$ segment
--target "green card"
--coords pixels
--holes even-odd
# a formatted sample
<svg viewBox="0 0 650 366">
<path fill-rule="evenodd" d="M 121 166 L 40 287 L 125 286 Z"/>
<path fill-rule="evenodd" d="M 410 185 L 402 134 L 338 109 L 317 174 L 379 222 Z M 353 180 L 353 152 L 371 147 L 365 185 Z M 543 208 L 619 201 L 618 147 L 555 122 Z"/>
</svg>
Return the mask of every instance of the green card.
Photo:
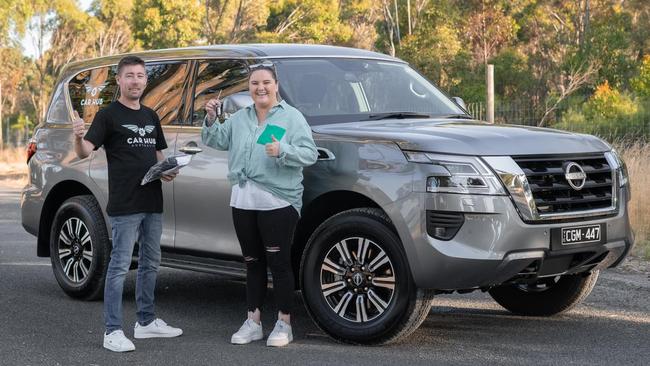
<svg viewBox="0 0 650 366">
<path fill-rule="evenodd" d="M 267 124 L 265 129 L 260 136 L 257 141 L 258 144 L 262 144 L 264 145 L 273 142 L 272 137 L 273 135 L 276 140 L 280 141 L 284 135 L 287 130 L 277 125 Z"/>
</svg>

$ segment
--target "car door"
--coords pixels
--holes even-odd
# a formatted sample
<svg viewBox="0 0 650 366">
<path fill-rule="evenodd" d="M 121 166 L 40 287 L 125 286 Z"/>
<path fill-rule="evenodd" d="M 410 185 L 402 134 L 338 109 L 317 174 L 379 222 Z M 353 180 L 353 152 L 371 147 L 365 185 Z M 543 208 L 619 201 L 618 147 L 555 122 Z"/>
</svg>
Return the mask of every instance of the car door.
<svg viewBox="0 0 650 366">
<path fill-rule="evenodd" d="M 214 149 L 203 144 L 201 138 L 201 128 L 205 114 L 204 108 L 207 101 L 220 95 L 224 107 L 231 106 L 229 112 L 234 112 L 238 106 L 242 107 L 242 100 L 246 98 L 248 69 L 245 63 L 237 60 L 202 60 L 195 63 L 195 86 L 187 103 L 189 107 L 186 116 L 187 121 L 177 135 L 177 152 L 186 152 L 196 148 L 201 151 L 194 155 L 191 162 L 181 170 L 174 182 L 176 229 L 175 249 L 186 252 L 209 253 L 213 256 L 227 258 L 236 258 L 242 256 L 232 221 L 230 202 L 231 187 L 227 179 L 228 169 L 228 152 Z"/>
<path fill-rule="evenodd" d="M 160 119 L 168 148 L 162 152 L 167 156 L 174 153 L 176 143 L 177 133 L 183 108 L 183 96 L 189 82 L 189 62 L 175 61 L 173 62 L 157 62 L 147 63 L 145 67 L 147 72 L 148 79 L 147 86 L 141 99 L 142 104 L 154 110 Z M 163 210 L 163 231 L 161 239 L 161 247 L 173 248 L 175 231 L 174 203 L 174 183 L 163 183 L 162 187 L 164 203 Z M 90 170 L 90 176 L 105 194 L 104 202 L 99 202 L 105 207 L 108 195 L 108 175 L 105 151 L 101 148 L 93 154 Z M 116 66 L 108 66 L 106 81 L 114 80 Z M 94 115 L 97 109 L 91 108 L 86 115 Z M 115 99 L 119 91 L 114 90 Z M 93 91 L 89 86 L 85 89 Z M 89 122 L 84 116 L 85 122 Z M 113 84 L 109 83 L 109 87 Z"/>
</svg>

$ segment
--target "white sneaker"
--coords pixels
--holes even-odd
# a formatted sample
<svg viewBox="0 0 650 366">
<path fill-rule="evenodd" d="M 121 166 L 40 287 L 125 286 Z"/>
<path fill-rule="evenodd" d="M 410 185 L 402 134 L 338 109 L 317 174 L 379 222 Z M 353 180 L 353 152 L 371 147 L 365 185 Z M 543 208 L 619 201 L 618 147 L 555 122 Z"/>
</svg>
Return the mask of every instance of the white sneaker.
<svg viewBox="0 0 650 366">
<path fill-rule="evenodd" d="M 137 321 L 134 327 L 134 338 L 138 339 L 151 338 L 168 338 L 180 336 L 183 333 L 182 329 L 169 326 L 168 324 L 161 319 L 156 319 L 146 326 L 142 326 Z"/>
<path fill-rule="evenodd" d="M 261 340 L 263 337 L 263 330 L 262 325 L 257 323 L 251 319 L 247 319 L 236 333 L 233 334 L 231 338 L 231 344 L 247 344 L 253 341 Z"/>
<path fill-rule="evenodd" d="M 288 345 L 293 340 L 292 329 L 290 325 L 281 320 L 278 320 L 273 330 L 269 336 L 267 340 L 267 346 L 280 347 Z"/>
<path fill-rule="evenodd" d="M 134 351 L 135 347 L 133 343 L 125 336 L 122 330 L 117 330 L 108 334 L 104 333 L 103 347 L 111 351 L 116 352 L 123 352 Z"/>
</svg>

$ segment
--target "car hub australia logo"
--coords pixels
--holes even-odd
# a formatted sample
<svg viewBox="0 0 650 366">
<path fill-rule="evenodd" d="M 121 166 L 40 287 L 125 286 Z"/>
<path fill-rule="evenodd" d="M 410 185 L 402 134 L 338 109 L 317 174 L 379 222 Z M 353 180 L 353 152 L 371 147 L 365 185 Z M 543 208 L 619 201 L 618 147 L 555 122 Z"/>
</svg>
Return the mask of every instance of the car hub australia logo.
<svg viewBox="0 0 650 366">
<path fill-rule="evenodd" d="M 103 89 L 105 89 L 109 82 L 105 82 L 96 86 L 90 85 L 84 85 L 86 92 L 86 96 L 90 95 L 91 98 L 82 99 L 80 104 L 83 106 L 90 105 L 103 105 L 103 98 L 94 98 L 101 93 Z"/>
<path fill-rule="evenodd" d="M 150 133 L 154 131 L 155 126 L 151 125 L 147 125 L 142 128 L 136 125 L 130 124 L 126 124 L 121 126 L 139 135 L 135 137 L 128 137 L 126 142 L 130 145 L 134 147 L 145 147 L 154 146 L 156 142 L 155 138 L 148 137 L 144 137 L 145 135 Z"/>
<path fill-rule="evenodd" d="M 580 190 L 584 187 L 586 180 L 587 176 L 583 168 L 578 164 L 574 162 L 570 162 L 565 165 L 564 169 L 565 173 L 565 178 L 570 186 L 575 190 Z"/>
</svg>

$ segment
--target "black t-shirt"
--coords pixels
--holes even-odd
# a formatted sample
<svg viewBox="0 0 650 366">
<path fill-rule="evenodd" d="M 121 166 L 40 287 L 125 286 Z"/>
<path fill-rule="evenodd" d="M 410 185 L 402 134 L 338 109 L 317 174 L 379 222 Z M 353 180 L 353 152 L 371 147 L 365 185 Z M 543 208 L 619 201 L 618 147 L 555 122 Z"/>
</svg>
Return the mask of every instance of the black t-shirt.
<svg viewBox="0 0 650 366">
<path fill-rule="evenodd" d="M 116 101 L 97 113 L 89 129 L 84 138 L 94 144 L 97 149 L 103 145 L 105 149 L 108 164 L 109 198 L 107 208 L 107 213 L 112 216 L 124 215 L 138 213 L 161 213 L 163 208 L 163 199 L 160 179 L 141 186 L 140 183 L 149 168 L 157 162 L 156 151 L 167 147 L 159 119 L 155 112 L 149 108 L 141 106 L 139 110 L 133 110 Z"/>
</svg>

